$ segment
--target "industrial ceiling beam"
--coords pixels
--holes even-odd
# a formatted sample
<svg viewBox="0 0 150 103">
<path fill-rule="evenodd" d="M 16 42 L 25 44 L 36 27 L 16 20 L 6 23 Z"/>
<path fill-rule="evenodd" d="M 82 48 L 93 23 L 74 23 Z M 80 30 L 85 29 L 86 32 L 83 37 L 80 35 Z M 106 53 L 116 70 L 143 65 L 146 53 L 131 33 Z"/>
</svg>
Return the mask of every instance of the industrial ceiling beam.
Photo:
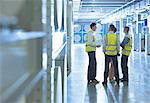
<svg viewBox="0 0 150 103">
<path fill-rule="evenodd" d="M 123 5 L 82 5 L 82 7 L 87 7 L 85 8 L 94 7 L 92 8 L 101 7 L 108 7 L 106 8 L 111 7 L 121 7 Z"/>
</svg>

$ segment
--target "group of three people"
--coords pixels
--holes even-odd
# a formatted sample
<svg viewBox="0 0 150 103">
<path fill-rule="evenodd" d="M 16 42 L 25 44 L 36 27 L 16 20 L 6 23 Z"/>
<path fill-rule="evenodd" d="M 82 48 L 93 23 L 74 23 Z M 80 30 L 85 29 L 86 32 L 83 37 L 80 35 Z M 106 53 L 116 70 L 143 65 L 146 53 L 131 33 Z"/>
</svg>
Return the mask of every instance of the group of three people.
<svg viewBox="0 0 150 103">
<path fill-rule="evenodd" d="M 120 46 L 122 47 L 121 65 L 122 68 L 123 78 L 121 79 L 122 83 L 124 81 L 128 81 L 128 58 L 130 54 L 132 47 L 132 40 L 129 34 L 129 27 L 127 26 L 124 27 L 124 30 L 125 36 L 122 42 L 120 43 L 118 35 L 115 33 L 117 30 L 113 24 L 112 23 L 109 27 L 109 29 L 108 34 L 104 36 L 103 45 L 103 50 L 105 57 L 105 64 L 104 77 L 104 81 L 101 83 L 106 86 L 107 86 L 107 82 L 108 74 L 112 77 L 110 77 L 112 80 L 114 75 L 115 79 L 115 80 L 118 85 L 119 85 L 119 78 L 118 61 L 117 56 L 120 55 Z M 100 47 L 102 45 L 98 45 L 95 41 L 96 39 L 94 33 L 95 32 L 97 27 L 96 28 L 96 23 L 91 23 L 90 25 L 90 29 L 86 35 L 86 52 L 88 53 L 89 61 L 87 77 L 88 83 L 98 83 L 100 82 L 96 80 L 96 67 L 97 65 L 95 51 L 96 53 L 96 47 Z M 111 66 L 112 68 L 110 70 L 109 66 L 110 62 L 112 66 Z M 109 73 L 109 69 L 111 72 Z"/>
</svg>

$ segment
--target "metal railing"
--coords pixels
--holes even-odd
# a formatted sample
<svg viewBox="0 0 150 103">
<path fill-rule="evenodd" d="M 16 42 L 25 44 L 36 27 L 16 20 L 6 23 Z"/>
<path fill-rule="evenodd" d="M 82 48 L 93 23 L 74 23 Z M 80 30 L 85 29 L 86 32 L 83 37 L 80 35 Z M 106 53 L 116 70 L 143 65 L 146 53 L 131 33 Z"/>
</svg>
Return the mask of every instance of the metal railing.
<svg viewBox="0 0 150 103">
<path fill-rule="evenodd" d="M 52 98 L 52 103 L 64 103 L 68 102 L 66 100 L 66 93 L 67 87 L 66 89 L 67 81 L 67 60 L 66 45 L 66 41 L 62 46 L 57 52 L 55 56 L 53 56 L 54 66 L 53 64 L 54 68 L 52 72 L 52 78 L 51 76 L 52 80 L 51 78 L 52 82 L 51 82 L 52 84 L 51 85 L 54 96 L 53 97 L 55 98 Z"/>
</svg>

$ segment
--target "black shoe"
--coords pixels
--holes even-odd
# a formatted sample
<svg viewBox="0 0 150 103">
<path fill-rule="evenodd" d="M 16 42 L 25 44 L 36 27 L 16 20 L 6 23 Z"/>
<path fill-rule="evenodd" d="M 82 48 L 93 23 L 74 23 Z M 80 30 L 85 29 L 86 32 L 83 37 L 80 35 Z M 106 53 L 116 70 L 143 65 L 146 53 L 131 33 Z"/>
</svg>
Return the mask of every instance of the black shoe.
<svg viewBox="0 0 150 103">
<path fill-rule="evenodd" d="M 99 81 L 95 79 L 91 81 L 94 83 L 97 84 L 99 83 Z"/>
<path fill-rule="evenodd" d="M 103 87 L 104 86 L 107 86 L 107 82 L 102 82 Z"/>
<path fill-rule="evenodd" d="M 128 80 L 127 79 L 123 79 L 123 78 L 119 80 L 122 82 L 128 82 Z"/>
<path fill-rule="evenodd" d="M 88 84 L 92 83 L 92 80 L 88 80 Z"/>
</svg>

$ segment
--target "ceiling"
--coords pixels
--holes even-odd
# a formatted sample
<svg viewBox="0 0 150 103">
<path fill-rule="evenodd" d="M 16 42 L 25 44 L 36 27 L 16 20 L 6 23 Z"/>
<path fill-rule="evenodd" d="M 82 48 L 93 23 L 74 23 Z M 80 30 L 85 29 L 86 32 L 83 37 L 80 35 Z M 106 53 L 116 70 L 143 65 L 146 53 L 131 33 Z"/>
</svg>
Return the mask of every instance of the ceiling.
<svg viewBox="0 0 150 103">
<path fill-rule="evenodd" d="M 87 21 L 96 20 L 103 18 L 105 15 L 118 8 L 124 5 L 130 1 L 132 0 L 73 0 L 73 4 L 74 20 L 76 22 L 83 22 Z"/>
</svg>

